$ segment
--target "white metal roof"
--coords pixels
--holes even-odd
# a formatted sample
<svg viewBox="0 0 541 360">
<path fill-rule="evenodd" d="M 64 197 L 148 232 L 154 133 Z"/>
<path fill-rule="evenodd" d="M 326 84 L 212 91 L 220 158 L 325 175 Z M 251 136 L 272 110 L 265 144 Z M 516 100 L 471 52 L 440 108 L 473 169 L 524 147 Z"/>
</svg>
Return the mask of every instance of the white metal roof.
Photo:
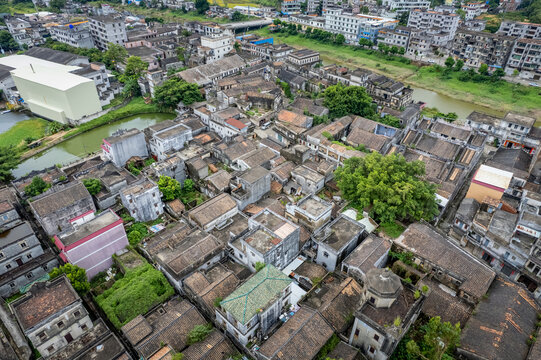
<svg viewBox="0 0 541 360">
<path fill-rule="evenodd" d="M 474 180 L 504 189 L 508 188 L 513 176 L 513 173 L 485 165 L 481 165 L 479 169 L 474 177 Z"/>
</svg>

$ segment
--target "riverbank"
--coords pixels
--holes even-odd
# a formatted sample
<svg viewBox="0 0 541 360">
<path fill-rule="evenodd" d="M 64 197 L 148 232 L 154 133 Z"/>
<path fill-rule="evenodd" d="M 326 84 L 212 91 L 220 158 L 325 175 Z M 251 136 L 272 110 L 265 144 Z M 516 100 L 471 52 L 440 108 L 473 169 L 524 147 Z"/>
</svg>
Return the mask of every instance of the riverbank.
<svg viewBox="0 0 541 360">
<path fill-rule="evenodd" d="M 20 121 L 4 132 L 0 134 L 0 147 L 4 147 L 13 146 L 18 147 L 27 143 L 26 139 L 32 140 L 39 139 L 45 136 L 46 129 L 49 121 L 39 118 L 31 118 Z"/>
<path fill-rule="evenodd" d="M 273 36 L 276 43 L 285 43 L 296 48 L 308 48 L 320 52 L 320 57 L 324 63 L 334 63 L 349 67 L 363 67 L 375 72 L 385 75 L 409 85 L 427 89 L 450 97 L 454 99 L 472 103 L 481 106 L 500 110 L 504 112 L 512 111 L 533 116 L 541 121 L 541 99 L 538 88 L 519 85 L 501 81 L 497 83 L 487 83 L 462 82 L 457 79 L 458 74 L 454 73 L 447 79 L 443 79 L 436 73 L 430 71 L 428 66 L 420 67 L 412 64 L 408 64 L 395 60 L 389 60 L 379 53 L 351 46 L 339 46 L 328 43 L 323 43 L 297 35 L 289 35 L 281 33 L 272 33 L 266 28 L 252 32 L 261 36 Z"/>
<path fill-rule="evenodd" d="M 49 149 L 52 147 L 81 134 L 99 127 L 116 122 L 131 116 L 155 113 L 159 113 L 174 114 L 174 113 L 162 111 L 156 104 L 146 104 L 142 97 L 136 97 L 123 106 L 89 122 L 82 124 L 76 128 L 54 134 L 41 139 L 42 145 L 38 148 L 27 150 L 21 154 L 21 160 L 25 160 Z"/>
</svg>

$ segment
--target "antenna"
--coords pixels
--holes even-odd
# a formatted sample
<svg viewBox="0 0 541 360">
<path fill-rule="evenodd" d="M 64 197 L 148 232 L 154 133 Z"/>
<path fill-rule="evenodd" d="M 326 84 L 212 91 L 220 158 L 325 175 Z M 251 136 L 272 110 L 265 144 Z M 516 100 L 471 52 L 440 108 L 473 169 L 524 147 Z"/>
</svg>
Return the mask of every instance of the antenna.
<svg viewBox="0 0 541 360">
<path fill-rule="evenodd" d="M 32 65 L 33 64 L 29 64 L 31 68 L 33 73 L 35 73 L 35 71 Z"/>
</svg>

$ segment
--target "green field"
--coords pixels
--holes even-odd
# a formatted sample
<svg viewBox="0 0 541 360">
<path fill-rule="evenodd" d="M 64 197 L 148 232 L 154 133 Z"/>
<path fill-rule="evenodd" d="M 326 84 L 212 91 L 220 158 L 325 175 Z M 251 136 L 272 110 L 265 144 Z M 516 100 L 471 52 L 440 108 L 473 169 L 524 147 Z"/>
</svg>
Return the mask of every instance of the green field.
<svg viewBox="0 0 541 360">
<path fill-rule="evenodd" d="M 390 60 L 379 53 L 350 46 L 339 46 L 328 43 L 323 43 L 297 35 L 288 35 L 281 33 L 270 33 L 266 28 L 252 32 L 262 36 L 273 36 L 276 43 L 286 43 L 297 48 L 309 48 L 320 52 L 321 59 L 326 64 L 334 63 L 352 68 L 357 67 L 363 67 L 378 73 L 386 75 L 410 85 L 434 91 L 453 98 L 487 107 L 501 109 L 502 112 L 511 111 L 528 114 L 541 120 L 541 102 L 540 89 L 533 87 L 529 87 L 501 81 L 496 83 L 486 82 L 481 83 L 471 82 L 462 82 L 457 79 L 458 73 L 451 73 L 450 78 L 441 78 L 440 74 L 430 71 L 430 67 L 421 67 L 411 64 L 406 64 L 396 60 Z"/>
<path fill-rule="evenodd" d="M 13 145 L 18 146 L 24 143 L 26 138 L 38 139 L 44 137 L 48 121 L 38 118 L 33 118 L 31 119 L 23 120 L 17 123 L 12 127 L 8 130 L 0 135 L 0 147 Z"/>
</svg>

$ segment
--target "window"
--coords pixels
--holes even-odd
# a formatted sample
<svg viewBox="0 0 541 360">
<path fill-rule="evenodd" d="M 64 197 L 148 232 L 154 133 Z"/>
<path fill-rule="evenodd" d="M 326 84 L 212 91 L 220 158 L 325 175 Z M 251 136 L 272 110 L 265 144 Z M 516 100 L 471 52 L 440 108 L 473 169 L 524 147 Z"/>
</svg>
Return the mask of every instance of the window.
<svg viewBox="0 0 541 360">
<path fill-rule="evenodd" d="M 360 331 L 361 330 L 357 329 L 356 328 L 354 336 L 357 337 L 359 336 Z"/>
<path fill-rule="evenodd" d="M 27 254 L 27 259 L 31 259 L 32 258 L 32 254 Z"/>
<path fill-rule="evenodd" d="M 57 324 L 57 327 L 60 328 L 64 327 L 64 325 L 63 321 L 59 321 Z"/>
<path fill-rule="evenodd" d="M 7 270 L 11 269 L 12 265 L 11 267 L 11 264 L 7 264 L 6 267 Z"/>
<path fill-rule="evenodd" d="M 45 340 L 46 338 L 47 337 L 45 332 L 44 331 L 40 332 L 37 336 L 41 339 L 39 340 Z"/>
<path fill-rule="evenodd" d="M 329 254 L 325 251 L 324 250 L 323 255 L 324 257 L 328 258 L 329 256 Z"/>
<path fill-rule="evenodd" d="M 9 284 L 11 288 L 14 288 L 15 286 L 15 282 L 14 284 L 13 282 Z"/>
<path fill-rule="evenodd" d="M 54 345 L 49 346 L 46 350 L 48 350 L 46 351 L 50 353 L 54 351 L 55 347 L 54 349 Z"/>
<path fill-rule="evenodd" d="M 371 345 L 369 348 L 369 352 L 372 354 L 376 353 L 375 352 L 375 347 L 374 349 Z"/>
<path fill-rule="evenodd" d="M 26 274 L 26 277 L 29 279 L 31 279 L 33 276 L 34 275 L 30 272 Z"/>
<path fill-rule="evenodd" d="M 369 302 L 372 304 L 376 303 L 375 302 L 375 298 L 371 297 L 370 296 Z"/>
<path fill-rule="evenodd" d="M 82 330 L 85 331 L 86 331 L 88 327 L 87 326 L 86 324 L 83 324 L 81 327 Z"/>
<path fill-rule="evenodd" d="M 22 248 L 26 248 L 27 247 L 27 243 L 25 242 L 21 242 L 20 245 Z"/>
<path fill-rule="evenodd" d="M 73 313 L 74 317 L 79 317 L 81 314 L 79 310 L 78 310 Z"/>
<path fill-rule="evenodd" d="M 0 254 L 0 259 L 4 258 L 4 255 L 1 251 Z"/>
<path fill-rule="evenodd" d="M 374 334 L 374 338 L 373 336 L 374 340 L 379 341 L 379 337 L 380 338 L 378 334 Z"/>
</svg>

